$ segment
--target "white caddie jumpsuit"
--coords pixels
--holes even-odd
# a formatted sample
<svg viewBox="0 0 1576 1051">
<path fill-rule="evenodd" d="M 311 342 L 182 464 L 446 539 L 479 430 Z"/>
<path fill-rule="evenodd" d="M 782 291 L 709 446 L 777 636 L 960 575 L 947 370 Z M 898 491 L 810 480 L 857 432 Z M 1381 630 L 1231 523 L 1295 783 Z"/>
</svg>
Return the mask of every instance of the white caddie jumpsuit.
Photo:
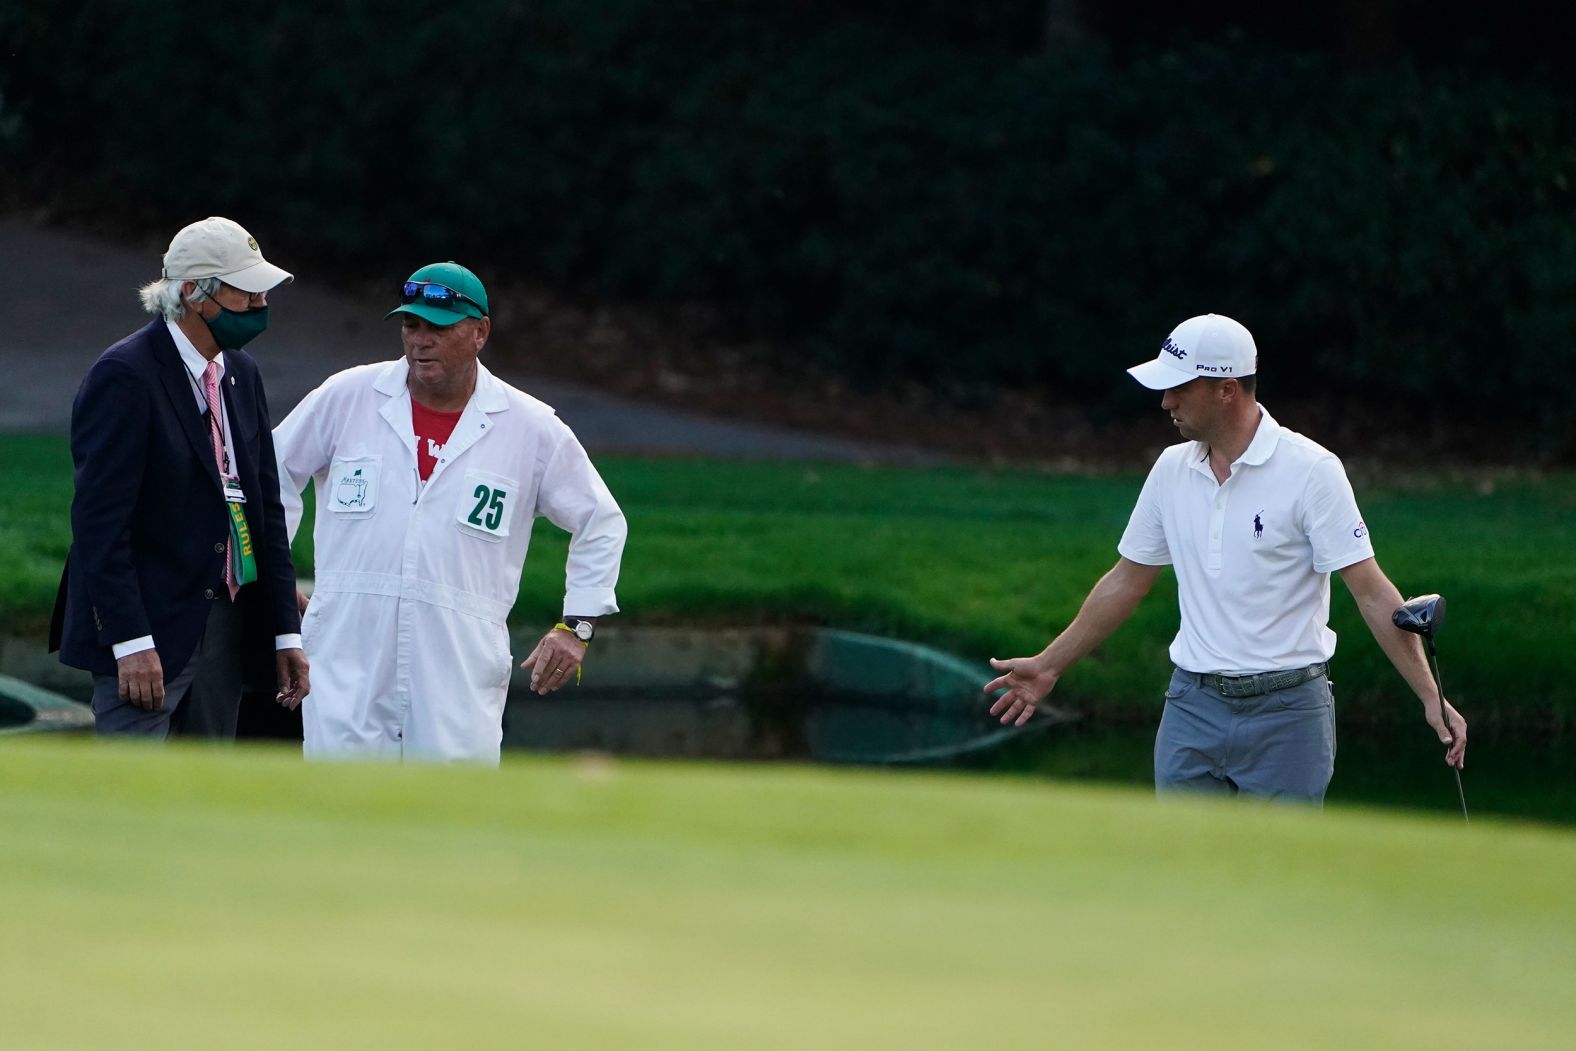
<svg viewBox="0 0 1576 1051">
<path fill-rule="evenodd" d="M 274 431 L 282 497 L 292 539 L 302 516 L 301 492 L 309 478 L 316 484 L 315 590 L 302 626 L 303 646 L 311 662 L 311 691 L 302 704 L 307 757 L 351 756 L 499 762 L 503 710 L 512 667 L 505 621 L 515 601 L 534 518 L 540 514 L 572 535 L 566 567 L 565 615 L 591 617 L 617 612 L 615 589 L 626 532 L 625 518 L 573 433 L 547 405 L 500 381 L 479 364 L 475 390 L 425 485 L 419 480 L 406 363 L 403 359 L 338 372 L 303 400 Z"/>
</svg>

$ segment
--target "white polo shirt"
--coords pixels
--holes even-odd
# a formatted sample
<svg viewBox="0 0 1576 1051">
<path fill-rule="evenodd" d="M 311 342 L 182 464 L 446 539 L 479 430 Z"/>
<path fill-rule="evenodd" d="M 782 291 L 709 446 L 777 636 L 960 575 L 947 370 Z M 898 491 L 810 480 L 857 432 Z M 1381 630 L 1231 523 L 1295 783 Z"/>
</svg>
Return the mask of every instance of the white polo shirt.
<svg viewBox="0 0 1576 1051">
<path fill-rule="evenodd" d="M 1339 458 L 1304 436 L 1281 427 L 1261 405 L 1261 419 L 1253 439 L 1223 484 L 1218 484 L 1208 462 L 1208 446 L 1197 441 L 1171 446 L 1160 455 L 1147 478 L 1117 550 L 1125 558 L 1144 565 L 1173 565 L 1177 576 L 1181 626 L 1168 651 L 1176 667 L 1197 673 L 1242 674 L 1295 669 L 1330 659 L 1337 639 L 1329 627 L 1330 573 L 1373 557 L 1373 548 Z"/>
</svg>

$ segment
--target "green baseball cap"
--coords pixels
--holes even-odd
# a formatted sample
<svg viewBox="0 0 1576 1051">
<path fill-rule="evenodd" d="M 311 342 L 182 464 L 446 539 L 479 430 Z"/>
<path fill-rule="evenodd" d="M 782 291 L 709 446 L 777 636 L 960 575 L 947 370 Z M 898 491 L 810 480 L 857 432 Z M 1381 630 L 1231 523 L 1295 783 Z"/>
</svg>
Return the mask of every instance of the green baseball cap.
<svg viewBox="0 0 1576 1051">
<path fill-rule="evenodd" d="M 385 319 L 403 313 L 412 314 L 440 327 L 450 326 L 465 318 L 481 318 L 490 315 L 485 287 L 473 272 L 453 261 L 424 265 L 410 276 L 401 290 L 402 305 L 385 315 Z"/>
</svg>

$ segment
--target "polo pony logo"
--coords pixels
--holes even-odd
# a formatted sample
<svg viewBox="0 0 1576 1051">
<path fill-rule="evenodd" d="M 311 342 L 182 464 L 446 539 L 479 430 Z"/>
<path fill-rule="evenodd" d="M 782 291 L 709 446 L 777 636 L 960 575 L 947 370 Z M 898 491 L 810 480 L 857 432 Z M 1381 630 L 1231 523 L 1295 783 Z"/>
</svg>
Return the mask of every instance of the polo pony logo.
<svg viewBox="0 0 1576 1051">
<path fill-rule="evenodd" d="M 1253 519 L 1254 527 L 1254 539 L 1262 539 L 1264 529 L 1262 519 L 1263 509 L 1255 514 Z"/>
</svg>

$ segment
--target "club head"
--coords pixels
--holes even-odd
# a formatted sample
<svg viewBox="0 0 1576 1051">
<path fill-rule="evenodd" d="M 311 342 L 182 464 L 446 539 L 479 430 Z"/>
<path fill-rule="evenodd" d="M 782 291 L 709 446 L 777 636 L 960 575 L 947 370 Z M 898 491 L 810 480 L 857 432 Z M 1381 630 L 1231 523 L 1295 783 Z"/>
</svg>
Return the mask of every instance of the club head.
<svg viewBox="0 0 1576 1051">
<path fill-rule="evenodd" d="M 1437 594 L 1428 594 L 1409 599 L 1394 611 L 1392 619 L 1396 627 L 1432 640 L 1442 624 L 1446 606 L 1444 598 Z"/>
</svg>

